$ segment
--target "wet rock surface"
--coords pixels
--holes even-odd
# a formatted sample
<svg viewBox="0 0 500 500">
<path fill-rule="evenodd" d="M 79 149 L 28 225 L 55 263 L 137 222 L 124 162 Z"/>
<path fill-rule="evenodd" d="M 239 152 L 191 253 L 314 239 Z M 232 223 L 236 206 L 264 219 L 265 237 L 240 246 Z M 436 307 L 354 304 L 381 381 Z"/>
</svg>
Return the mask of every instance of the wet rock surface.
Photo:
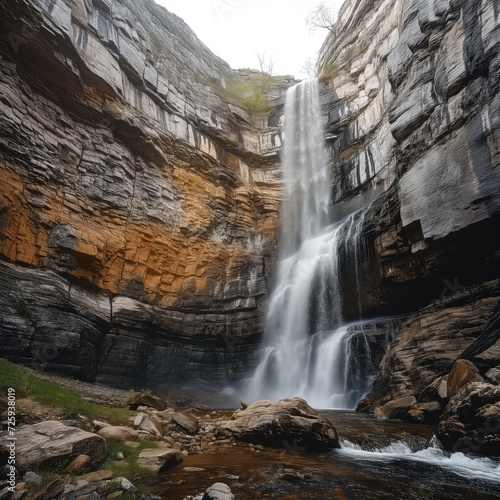
<svg viewBox="0 0 500 500">
<path fill-rule="evenodd" d="M 445 449 L 450 451 L 495 456 L 500 456 L 500 386 L 477 382 L 471 382 L 463 387 L 458 393 L 451 398 L 441 417 L 436 432 L 436 436 Z"/>
<path fill-rule="evenodd" d="M 322 47 L 319 63 L 323 83 L 322 96 L 332 168 L 333 209 L 338 218 L 367 206 L 362 232 L 363 245 L 359 250 L 359 270 L 354 278 L 348 255 L 341 262 L 343 314 L 350 320 L 374 316 L 401 315 L 392 345 L 382 362 L 373 395 L 383 402 L 409 396 L 419 397 L 425 387 L 450 372 L 452 363 L 484 333 L 490 319 L 496 315 L 499 299 L 498 267 L 499 247 L 493 237 L 500 215 L 499 164 L 500 127 L 497 119 L 500 93 L 498 9 L 489 1 L 440 2 L 403 1 L 361 2 L 350 0 L 342 5 L 335 28 Z M 470 358 L 480 369 L 482 376 L 497 365 L 500 354 L 498 331 Z"/>
</svg>

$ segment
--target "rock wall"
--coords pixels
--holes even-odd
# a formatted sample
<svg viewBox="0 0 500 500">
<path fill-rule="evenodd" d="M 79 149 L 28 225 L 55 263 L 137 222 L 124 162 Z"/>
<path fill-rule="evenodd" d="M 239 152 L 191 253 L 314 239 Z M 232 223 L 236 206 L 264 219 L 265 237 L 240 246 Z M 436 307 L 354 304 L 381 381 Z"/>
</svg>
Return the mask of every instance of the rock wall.
<svg viewBox="0 0 500 500">
<path fill-rule="evenodd" d="M 449 372 L 453 361 L 480 336 L 500 306 L 499 275 L 500 248 L 497 239 L 500 217 L 500 10 L 499 3 L 489 0 L 348 0 L 341 10 L 334 34 L 330 35 L 323 46 L 318 65 L 323 83 L 323 100 L 333 175 L 334 210 L 339 218 L 361 207 L 368 207 L 363 228 L 364 252 L 363 276 L 360 286 L 363 316 L 400 315 L 402 319 L 393 343 L 383 361 L 374 391 L 379 402 L 419 394 L 436 378 Z M 483 372 L 500 363 L 500 346 L 498 342 L 475 357 Z M 352 269 L 345 269 L 343 281 L 347 284 L 345 309 L 355 320 L 357 304 L 348 286 L 352 278 Z"/>
<path fill-rule="evenodd" d="M 180 19 L 148 0 L 14 0 L 0 4 L 0 261 L 1 355 L 15 361 L 129 388 L 196 378 L 217 382 L 239 379 L 253 362 L 253 347 L 262 333 L 263 306 L 273 261 L 280 195 L 279 165 L 281 97 L 292 81 L 285 78 L 273 83 L 274 110 L 255 116 L 223 91 L 233 77 L 252 74 L 234 71 L 212 54 Z M 343 270 L 345 319 L 357 319 L 360 305 L 363 317 L 398 316 L 401 320 L 374 387 L 375 406 L 389 400 L 425 394 L 429 385 L 450 371 L 451 363 L 485 332 L 499 305 L 500 137 L 500 8 L 495 0 L 348 0 L 341 10 L 335 32 L 327 38 L 318 61 L 333 177 L 334 212 L 338 220 L 357 209 L 365 208 L 360 262 L 354 273 L 346 257 Z M 499 345 L 488 341 L 473 359 L 483 373 L 499 364 Z"/>
<path fill-rule="evenodd" d="M 251 360 L 244 343 L 257 341 L 262 329 L 262 303 L 272 262 L 280 195 L 280 175 L 275 151 L 280 145 L 279 129 L 268 126 L 268 115 L 253 116 L 237 102 L 228 102 L 221 91 L 235 73 L 203 45 L 184 22 L 149 0 L 14 0 L 0 3 L 0 260 L 1 355 L 15 361 L 130 388 L 192 377 L 218 381 L 239 378 Z M 278 81 L 277 88 L 289 86 L 290 78 Z"/>
</svg>

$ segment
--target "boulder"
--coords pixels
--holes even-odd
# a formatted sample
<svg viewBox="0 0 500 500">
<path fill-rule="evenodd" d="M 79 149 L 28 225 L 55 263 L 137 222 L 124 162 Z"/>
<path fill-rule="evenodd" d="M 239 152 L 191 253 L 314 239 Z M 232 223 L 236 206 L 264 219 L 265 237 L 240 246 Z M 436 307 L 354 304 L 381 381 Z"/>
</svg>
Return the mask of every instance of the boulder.
<svg viewBox="0 0 500 500">
<path fill-rule="evenodd" d="M 168 409 L 168 404 L 163 400 L 158 397 L 151 394 L 143 393 L 135 393 L 129 401 L 129 407 L 131 410 L 135 410 L 141 406 L 145 406 L 157 410 L 162 411 Z"/>
<path fill-rule="evenodd" d="M 182 452 L 168 447 L 162 446 L 158 448 L 143 450 L 139 455 L 137 461 L 137 465 L 159 472 L 163 472 L 180 463 L 183 461 Z"/>
<path fill-rule="evenodd" d="M 119 490 L 129 492 L 133 492 L 137 490 L 136 486 L 130 481 L 127 478 L 123 477 L 118 477 L 112 481 L 112 484 L 118 488 Z"/>
<path fill-rule="evenodd" d="M 364 398 L 359 401 L 356 408 L 356 412 L 367 413 L 369 413 L 370 409 L 371 409 L 375 402 L 375 398 L 373 396 L 369 396 Z"/>
<path fill-rule="evenodd" d="M 442 415 L 436 430 L 436 438 L 446 450 L 467 453 L 475 453 L 493 456 L 500 456 L 500 386 L 477 382 L 471 382 L 465 386 L 451 399 Z"/>
<path fill-rule="evenodd" d="M 143 412 L 139 412 L 135 418 L 133 423 L 135 428 L 140 431 L 143 431 L 158 437 L 161 437 L 163 434 L 163 426 L 160 420 Z"/>
<path fill-rule="evenodd" d="M 418 400 L 420 403 L 437 401 L 444 405 L 449 401 L 448 392 L 448 385 L 447 383 L 449 375 L 444 375 L 446 376 L 436 378 L 433 382 L 426 387 L 420 394 Z"/>
<path fill-rule="evenodd" d="M 432 402 L 418 403 L 413 406 L 408 412 L 408 420 L 415 423 L 428 424 L 433 425 L 437 424 L 442 411 L 442 407 L 440 403 L 436 401 Z"/>
<path fill-rule="evenodd" d="M 99 420 L 95 420 L 94 419 L 93 424 L 94 429 L 99 430 L 105 427 L 109 427 L 112 425 L 105 422 L 97 421 Z"/>
<path fill-rule="evenodd" d="M 401 419 L 406 420 L 409 410 L 415 405 L 417 401 L 414 396 L 407 396 L 401 398 L 395 399 L 381 406 L 377 407 L 374 411 L 375 417 L 383 419 Z"/>
<path fill-rule="evenodd" d="M 172 421 L 184 430 L 190 434 L 197 434 L 199 427 L 199 422 L 197 418 L 185 412 L 175 412 L 172 417 Z"/>
<path fill-rule="evenodd" d="M 458 359 L 454 364 L 447 380 L 447 393 L 450 398 L 454 396 L 466 385 L 471 382 L 484 382 L 483 378 L 480 376 L 478 368 L 470 361 L 463 359 Z"/>
<path fill-rule="evenodd" d="M 331 422 L 326 418 L 321 416 L 301 398 L 289 398 L 281 400 L 274 404 L 269 401 L 258 401 L 250 405 L 245 410 L 238 410 L 232 415 L 231 420 L 223 421 L 221 425 L 222 429 L 230 431 L 236 439 L 256 444 L 283 447 L 300 451 L 324 451 L 339 447 L 337 432 Z"/>
<path fill-rule="evenodd" d="M 495 384 L 499 384 L 500 386 L 500 366 L 498 366 L 498 367 L 490 369 L 485 375 L 488 382 Z"/>
<path fill-rule="evenodd" d="M 139 433 L 135 430 L 125 426 L 107 426 L 109 427 L 104 427 L 98 431 L 98 434 L 104 438 L 107 441 L 111 440 L 124 442 L 138 439 Z"/>
<path fill-rule="evenodd" d="M 233 495 L 229 486 L 224 483 L 215 483 L 208 488 L 202 498 L 202 500 L 234 500 L 235 496 Z"/>
<path fill-rule="evenodd" d="M 90 457 L 91 462 L 97 463 L 103 461 L 105 457 L 106 447 L 105 441 L 101 436 L 72 427 L 68 427 L 58 421 L 47 421 L 19 427 L 16 432 L 16 463 L 18 470 L 23 471 L 61 461 L 67 461 L 83 454 Z M 8 452 L 7 441 L 1 435 L 0 446 L 0 452 Z"/>
</svg>

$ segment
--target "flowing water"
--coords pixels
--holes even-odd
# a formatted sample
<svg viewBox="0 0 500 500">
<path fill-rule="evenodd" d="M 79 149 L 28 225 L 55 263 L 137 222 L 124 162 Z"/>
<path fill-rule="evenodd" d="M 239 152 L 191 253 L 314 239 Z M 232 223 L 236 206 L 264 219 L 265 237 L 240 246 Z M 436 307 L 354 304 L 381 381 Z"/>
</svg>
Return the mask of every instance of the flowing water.
<svg viewBox="0 0 500 500">
<path fill-rule="evenodd" d="M 373 328 L 382 321 L 344 325 L 342 306 L 343 285 L 340 280 L 339 266 L 348 267 L 356 288 L 354 295 L 359 316 L 361 317 L 361 302 L 360 277 L 363 242 L 361 236 L 364 214 L 363 210 L 357 211 L 341 221 L 334 222 L 330 209 L 331 180 L 324 139 L 317 80 L 309 79 L 288 90 L 285 111 L 285 134 L 283 167 L 284 181 L 284 197 L 279 262 L 274 290 L 271 297 L 267 317 L 264 344 L 259 365 L 250 380 L 246 381 L 243 393 L 247 401 L 265 398 L 273 400 L 291 396 L 302 396 L 314 407 L 353 408 L 368 390 L 380 358 L 380 351 L 386 349 L 391 338 L 389 321 L 381 329 Z"/>
<path fill-rule="evenodd" d="M 435 429 L 430 426 L 409 424 L 391 420 L 376 420 L 373 416 L 343 411 L 322 411 L 334 423 L 341 438 L 341 449 L 321 454 L 267 448 L 261 451 L 254 451 L 240 446 L 209 454 L 187 456 L 183 462 L 166 473 L 156 491 L 163 499 L 182 500 L 187 496 L 199 494 L 215 482 L 223 482 L 229 485 L 237 500 L 269 498 L 288 500 L 317 499 L 339 499 L 354 500 L 377 499 L 426 499 L 483 500 L 500 498 L 500 459 L 472 458 L 459 453 L 449 455 L 427 445 Z"/>
</svg>

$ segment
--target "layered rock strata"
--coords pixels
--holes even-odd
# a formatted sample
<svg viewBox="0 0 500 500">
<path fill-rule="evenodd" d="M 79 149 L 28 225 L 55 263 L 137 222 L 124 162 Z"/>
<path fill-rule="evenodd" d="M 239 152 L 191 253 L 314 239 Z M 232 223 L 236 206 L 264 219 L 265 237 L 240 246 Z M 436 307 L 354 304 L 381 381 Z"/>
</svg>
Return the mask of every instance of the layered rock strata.
<svg viewBox="0 0 500 500">
<path fill-rule="evenodd" d="M 359 295 L 363 317 L 402 315 L 390 349 L 381 364 L 372 411 L 379 405 L 402 398 L 414 398 L 425 404 L 430 403 L 419 399 L 425 388 L 450 372 L 454 361 L 480 336 L 499 307 L 499 260 L 498 231 L 500 216 L 500 12 L 496 3 L 487 0 L 385 1 L 346 1 L 333 32 L 324 44 L 319 62 L 333 176 L 334 214 L 339 218 L 364 206 L 362 273 L 346 265 L 343 272 L 345 310 L 350 319 L 357 318 Z M 483 375 L 499 363 L 500 350 L 498 330 L 472 357 Z"/>
<path fill-rule="evenodd" d="M 262 328 L 261 303 L 265 295 L 275 242 L 280 193 L 280 178 L 275 151 L 280 145 L 279 128 L 268 126 L 268 115 L 253 116 L 237 101 L 228 102 L 222 89 L 236 74 L 198 40 L 184 22 L 149 0 L 134 2 L 127 0 L 62 1 L 16 0 L 0 5 L 0 245 L 2 285 L 0 292 L 2 355 L 16 361 L 122 386 L 149 386 L 158 381 L 198 377 L 217 381 L 239 377 L 246 370 L 245 341 L 258 339 Z M 289 86 L 290 81 L 281 78 L 272 89 Z"/>
</svg>

